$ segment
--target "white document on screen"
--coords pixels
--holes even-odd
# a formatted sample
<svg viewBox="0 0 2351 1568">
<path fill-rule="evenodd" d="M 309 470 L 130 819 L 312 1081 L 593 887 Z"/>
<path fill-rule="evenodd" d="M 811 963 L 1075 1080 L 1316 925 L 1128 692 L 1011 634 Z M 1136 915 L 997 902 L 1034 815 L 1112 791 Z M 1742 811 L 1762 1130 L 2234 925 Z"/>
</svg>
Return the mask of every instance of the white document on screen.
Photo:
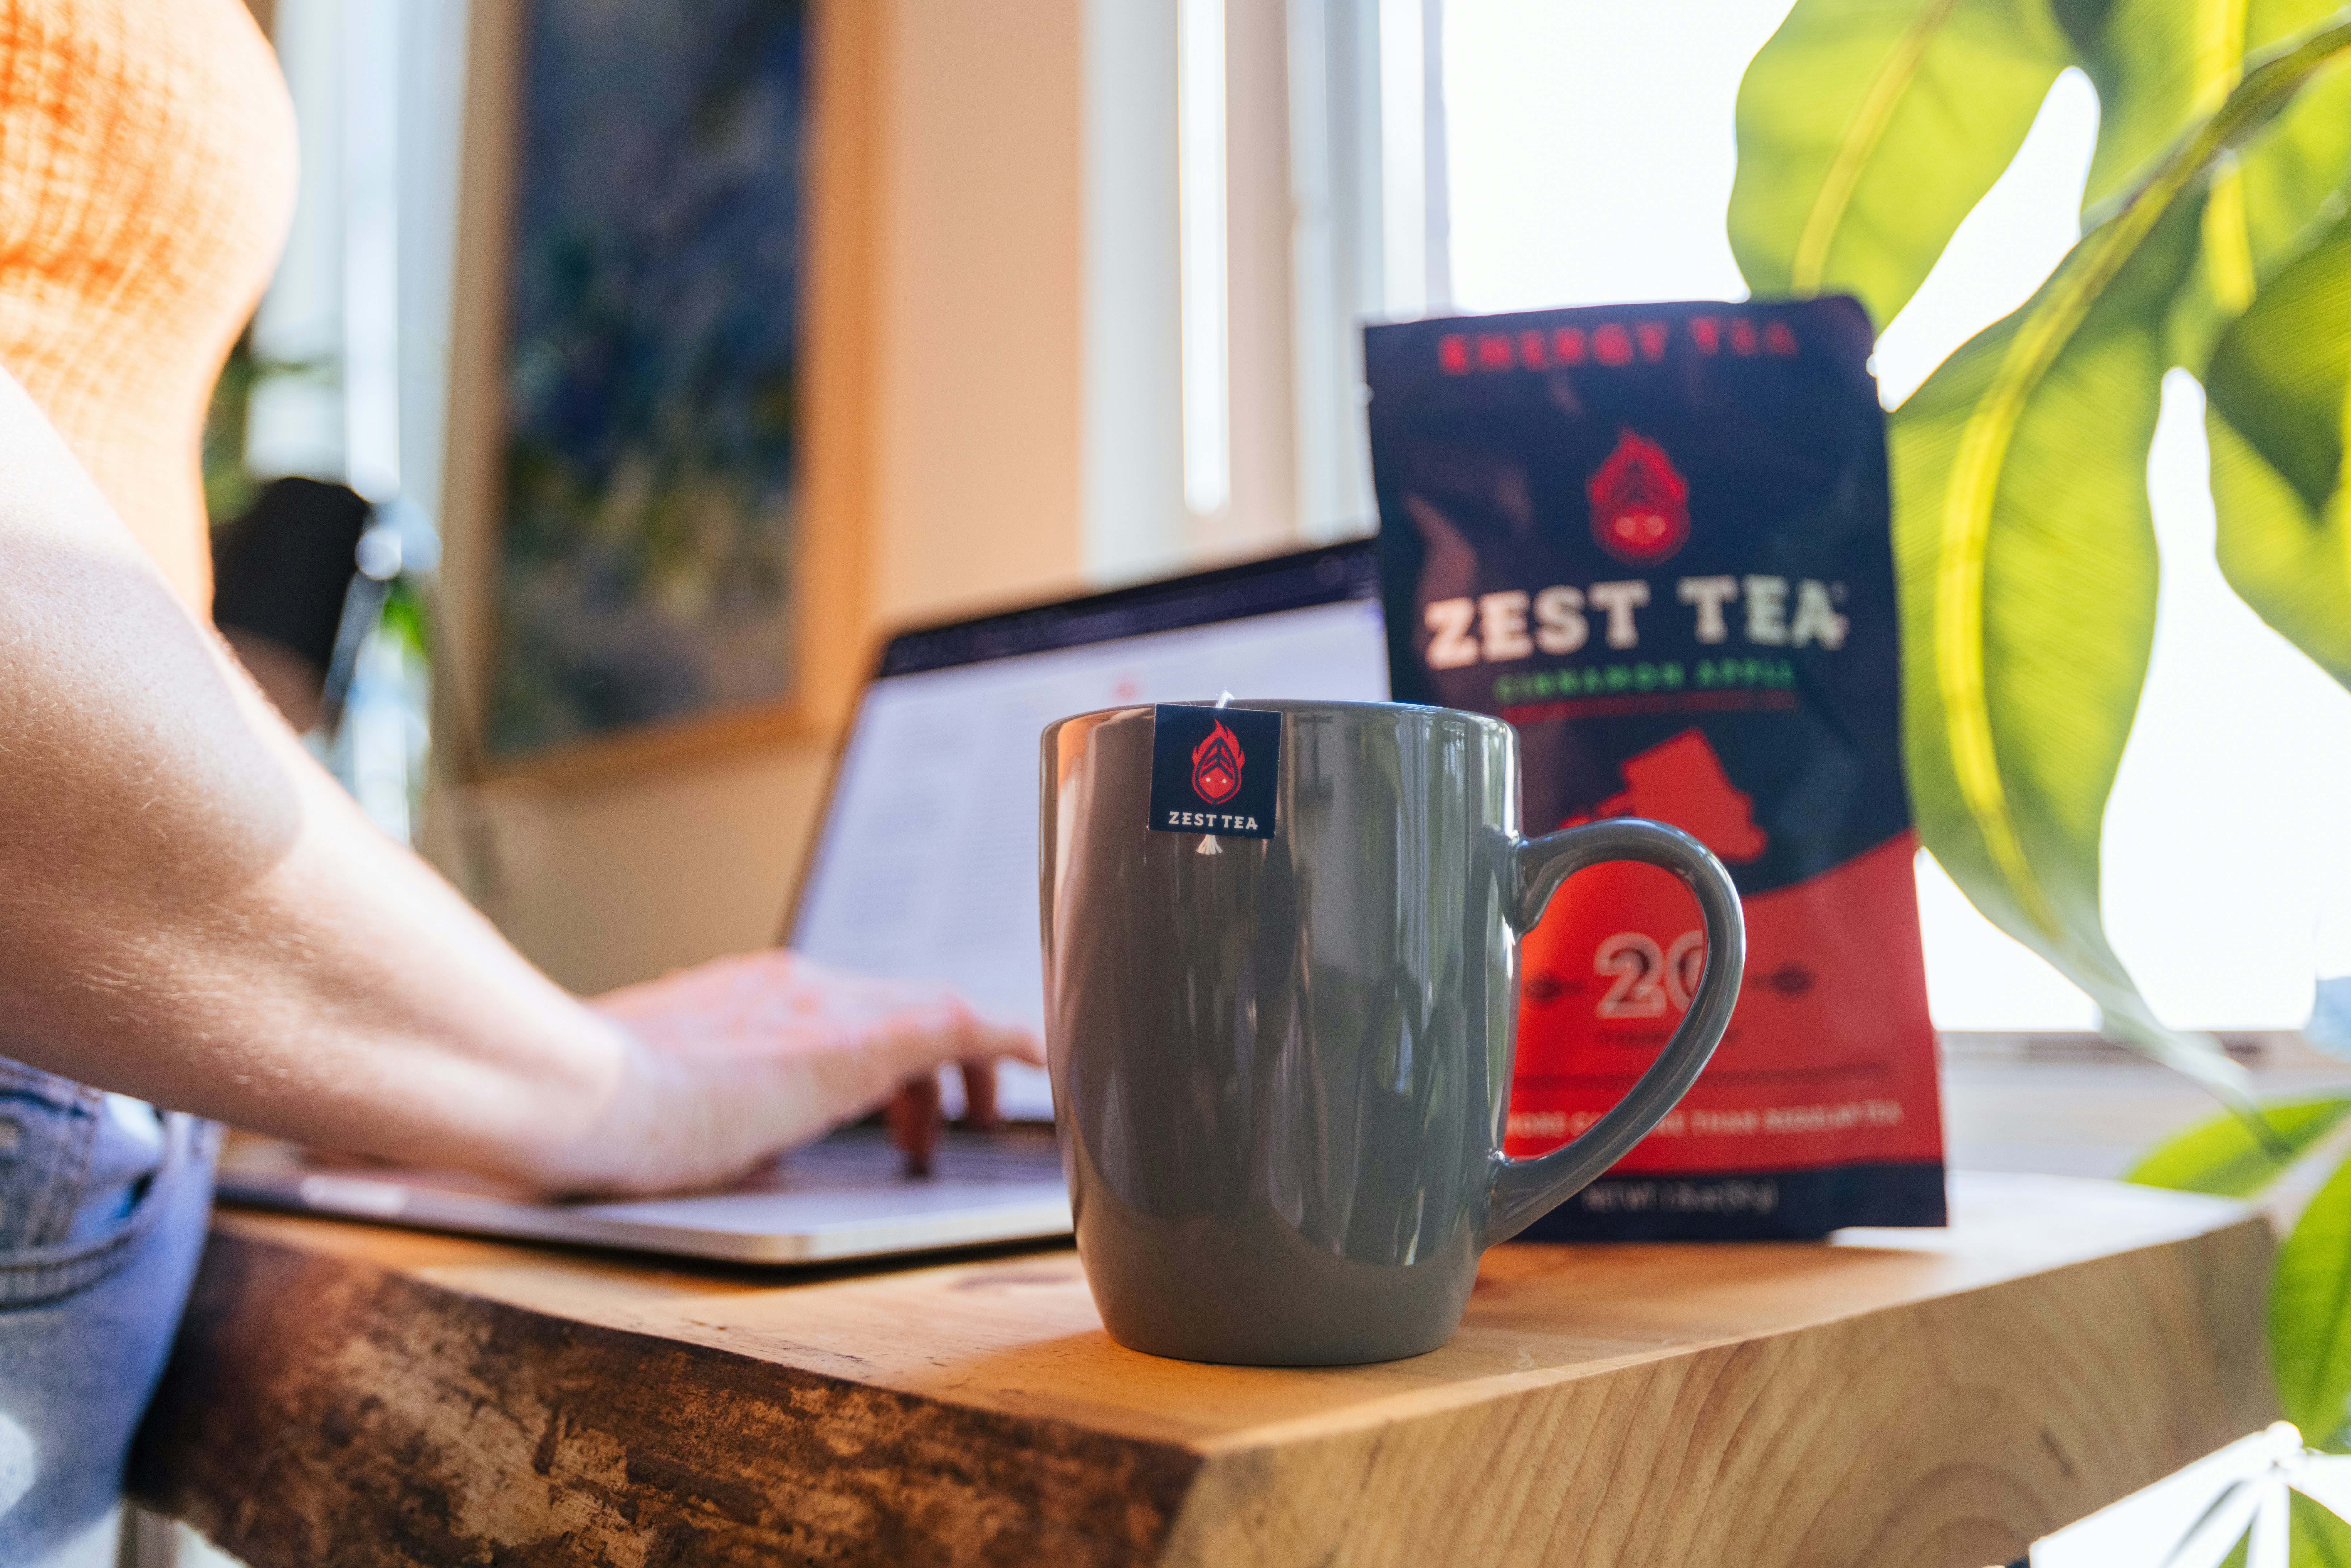
<svg viewBox="0 0 2351 1568">
<path fill-rule="evenodd" d="M 814 959 L 878 975 L 946 980 L 984 1014 L 1042 1030 L 1043 1010 L 1037 880 L 1039 742 L 1043 726 L 1061 716 L 1108 706 L 1217 696 L 1385 701 L 1389 694 L 1384 620 L 1376 601 L 1353 601 L 878 679 L 867 688 L 841 764 L 825 827 L 814 852 L 792 945 Z M 1008 1065 L 998 1089 L 1003 1113 L 1023 1119 L 1050 1117 L 1050 1097 L 1041 1070 Z"/>
</svg>

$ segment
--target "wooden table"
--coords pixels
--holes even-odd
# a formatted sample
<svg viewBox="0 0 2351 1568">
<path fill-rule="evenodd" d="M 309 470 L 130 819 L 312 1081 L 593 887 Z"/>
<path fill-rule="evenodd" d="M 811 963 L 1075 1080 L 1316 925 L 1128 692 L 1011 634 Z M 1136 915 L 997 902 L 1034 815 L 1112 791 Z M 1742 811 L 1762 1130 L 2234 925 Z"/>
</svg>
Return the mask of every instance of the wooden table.
<svg viewBox="0 0 2351 1568">
<path fill-rule="evenodd" d="M 1834 1244 L 1507 1246 L 1488 1255 L 1463 1330 L 1440 1352 L 1398 1364 L 1319 1370 L 1220 1368 L 1148 1358 L 1109 1342 L 1066 1248 L 792 1280 L 250 1213 L 220 1216 L 183 1338 L 136 1460 L 135 1492 L 259 1567 L 798 1563 L 1554 1564 L 1980 1568 L 2271 1418 L 2261 1322 L 2272 1241 L 2263 1224 L 2221 1201 L 2049 1176 L 1959 1177 L 1950 1230 L 1844 1232 Z"/>
</svg>

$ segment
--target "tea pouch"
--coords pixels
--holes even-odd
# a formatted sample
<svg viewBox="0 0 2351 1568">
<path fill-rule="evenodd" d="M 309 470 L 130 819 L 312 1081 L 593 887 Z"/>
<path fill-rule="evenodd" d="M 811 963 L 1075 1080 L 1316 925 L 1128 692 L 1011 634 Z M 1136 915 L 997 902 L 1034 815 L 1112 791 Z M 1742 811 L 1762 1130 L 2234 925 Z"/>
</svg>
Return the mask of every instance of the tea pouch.
<svg viewBox="0 0 2351 1568">
<path fill-rule="evenodd" d="M 1623 814 L 1656 819 L 1693 832 L 1729 866 L 1741 892 L 1750 944 L 1738 1009 L 1717 1055 L 1679 1108 L 1608 1175 L 1526 1233 L 1534 1239 L 1814 1238 L 1838 1227 L 1941 1225 L 1946 1218 L 1934 1039 L 1927 1007 L 1900 737 L 1898 643 L 1883 417 L 1867 362 L 1872 335 L 1856 302 L 1832 298 L 1782 303 L 1647 305 L 1443 319 L 1367 329 L 1364 348 L 1395 697 L 1500 716 L 1520 731 L 1526 832 Z M 1619 862 L 1573 878 L 1523 945 L 1518 1051 L 1505 1145 L 1513 1156 L 1542 1153 L 1592 1124 L 1653 1061 L 1688 1005 L 1704 955 L 1695 901 L 1667 872 Z"/>
</svg>

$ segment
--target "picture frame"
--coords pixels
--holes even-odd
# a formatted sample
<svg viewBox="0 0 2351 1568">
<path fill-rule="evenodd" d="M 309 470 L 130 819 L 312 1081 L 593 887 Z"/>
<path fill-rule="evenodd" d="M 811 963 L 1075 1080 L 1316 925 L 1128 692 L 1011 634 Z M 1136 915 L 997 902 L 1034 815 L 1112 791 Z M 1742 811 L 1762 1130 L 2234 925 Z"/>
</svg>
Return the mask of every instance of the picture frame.
<svg viewBox="0 0 2351 1568">
<path fill-rule="evenodd" d="M 797 358 L 790 392 L 791 525 L 775 615 L 783 619 L 783 688 L 746 700 L 688 701 L 679 711 L 586 725 L 559 711 L 554 723 L 514 723 L 516 607 L 534 561 L 518 566 L 514 544 L 516 434 L 524 422 L 514 404 L 518 193 L 526 175 L 526 124 L 534 7 L 569 0 L 471 7 L 442 519 L 441 650 L 434 723 L 452 775 L 462 783 L 522 777 L 561 787 L 737 749 L 822 737 L 839 728 L 858 685 L 871 603 L 863 547 L 870 508 L 869 478 L 882 22 L 876 8 L 844 0 L 802 0 L 805 152 L 801 164 Z"/>
</svg>

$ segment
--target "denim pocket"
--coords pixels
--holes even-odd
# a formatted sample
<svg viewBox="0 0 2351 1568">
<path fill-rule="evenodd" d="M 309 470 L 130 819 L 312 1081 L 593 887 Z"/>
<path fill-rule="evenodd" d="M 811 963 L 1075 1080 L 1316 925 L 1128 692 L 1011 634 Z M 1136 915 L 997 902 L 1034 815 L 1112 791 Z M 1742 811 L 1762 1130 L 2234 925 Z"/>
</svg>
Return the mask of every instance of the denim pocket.
<svg viewBox="0 0 2351 1568">
<path fill-rule="evenodd" d="M 180 1114 L 162 1118 L 152 1150 L 125 1149 L 105 1095 L 59 1077 L 0 1058 L 0 1309 L 37 1305 L 88 1288 L 128 1264 L 163 1204 L 162 1197 L 209 1151 L 210 1125 Z"/>
<path fill-rule="evenodd" d="M 204 1243 L 216 1128 L 183 1113 L 164 1115 L 0 1058 L 0 1565 L 47 1562 L 94 1530 L 119 1498 L 124 1453 L 163 1366 Z"/>
</svg>

